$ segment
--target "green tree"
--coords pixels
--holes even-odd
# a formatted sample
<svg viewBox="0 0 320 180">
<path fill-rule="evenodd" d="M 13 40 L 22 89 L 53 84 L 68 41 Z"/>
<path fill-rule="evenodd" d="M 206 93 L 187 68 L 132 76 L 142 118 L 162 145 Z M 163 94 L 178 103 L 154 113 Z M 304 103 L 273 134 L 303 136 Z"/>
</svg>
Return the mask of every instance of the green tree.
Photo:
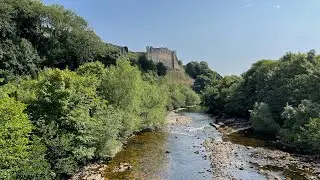
<svg viewBox="0 0 320 180">
<path fill-rule="evenodd" d="M 141 105 L 141 94 L 143 91 L 142 86 L 142 81 L 141 72 L 135 67 L 131 66 L 129 61 L 124 59 L 125 60 L 118 60 L 116 66 L 112 66 L 106 70 L 106 75 L 102 79 L 99 89 L 101 96 L 109 102 L 113 106 L 120 109 L 125 112 L 124 117 L 122 121 L 123 126 L 122 131 L 122 137 L 126 137 L 132 134 L 132 132 L 137 131 L 140 126 L 141 120 L 139 117 L 139 108 Z"/>
<path fill-rule="evenodd" d="M 296 142 L 299 144 L 306 150 L 310 153 L 320 152 L 320 146 L 319 148 L 320 138 L 320 130 L 319 132 L 320 126 L 320 118 L 313 118 L 309 120 L 308 124 L 306 124 L 306 126 L 302 128 L 302 132 L 298 134 Z"/>
<path fill-rule="evenodd" d="M 186 98 L 182 91 L 181 92 L 181 87 L 182 85 L 175 83 L 170 83 L 169 81 L 168 85 L 169 93 L 169 97 L 167 105 L 167 108 L 170 110 L 176 109 L 182 107 L 184 107 L 186 104 Z"/>
<path fill-rule="evenodd" d="M 11 79 L 12 79 L 14 75 L 30 75 L 35 78 L 38 70 L 38 65 L 39 65 L 41 61 L 36 50 L 32 47 L 32 45 L 29 41 L 25 39 L 20 39 L 22 40 L 18 42 L 14 42 L 10 40 L 7 40 L 2 43 L 0 41 L 0 77 L 4 78 L 6 80 L 2 83 L 6 83 Z"/>
<path fill-rule="evenodd" d="M 0 95 L 0 165 L 0 179 L 50 179 L 52 175 L 49 169 L 49 165 L 47 163 L 44 158 L 44 153 L 45 149 L 37 140 L 31 141 L 30 138 L 31 132 L 33 127 L 27 116 L 24 112 L 26 105 L 11 98 L 10 98 L 4 94 Z"/>
<path fill-rule="evenodd" d="M 194 82 L 193 87 L 194 91 L 198 92 L 199 93 L 207 87 L 211 85 L 212 85 L 214 80 L 209 77 L 202 75 L 198 75 L 200 76 L 197 76 Z"/>
<path fill-rule="evenodd" d="M 160 76 L 165 76 L 167 73 L 167 68 L 162 62 L 158 62 L 160 63 L 157 63 L 156 67 L 157 71 L 157 74 Z"/>
<path fill-rule="evenodd" d="M 185 105 L 187 106 L 191 106 L 200 104 L 201 100 L 200 101 L 200 96 L 196 93 L 189 87 L 185 86 L 182 86 L 181 89 L 181 91 L 184 95 L 186 100 Z"/>
<path fill-rule="evenodd" d="M 251 116 L 250 119 L 255 129 L 259 131 L 268 133 L 275 134 L 277 133 L 280 127 L 274 120 L 270 111 L 270 109 L 268 105 L 262 102 L 260 103 L 255 103 L 253 110 L 250 113 Z"/>
<path fill-rule="evenodd" d="M 49 69 L 40 74 L 39 79 L 36 85 L 35 93 L 36 97 L 33 102 L 29 105 L 28 111 L 32 116 L 31 121 L 36 125 L 35 134 L 42 138 L 45 144 L 48 148 L 46 155 L 54 171 L 61 177 L 72 174 L 79 164 L 84 163 L 94 158 L 96 154 L 102 156 L 98 150 L 100 146 L 101 140 L 114 141 L 117 136 L 117 130 L 119 127 L 118 118 L 110 119 L 107 106 L 107 102 L 96 96 L 96 91 L 99 81 L 93 76 L 88 75 L 84 76 L 80 76 L 73 72 L 67 70 L 63 71 L 55 69 L 51 70 Z M 105 137 L 111 137 L 113 138 L 102 139 L 98 134 L 105 134 Z"/>
<path fill-rule="evenodd" d="M 141 71 L 144 72 L 153 71 L 157 71 L 157 65 L 152 61 L 147 59 L 146 55 L 141 55 L 138 60 L 138 65 Z"/>
<path fill-rule="evenodd" d="M 0 100 L 0 154 L 1 154 L 0 159 L 0 177 L 6 179 L 14 179 L 18 176 L 15 175 L 20 171 L 19 167 L 23 166 L 25 160 L 28 156 L 28 151 L 29 135 L 32 129 L 32 126 L 27 116 L 23 111 L 25 110 L 25 105 L 14 100 L 14 99 L 7 97 L 2 97 Z"/>
<path fill-rule="evenodd" d="M 209 111 L 216 114 L 224 114 L 222 113 L 231 114 L 235 114 L 235 110 L 233 110 L 238 108 L 230 106 L 234 103 L 232 103 L 234 99 L 236 89 L 241 81 L 241 77 L 235 76 L 226 76 L 221 79 L 216 81 L 211 82 L 212 86 L 207 86 L 207 88 L 203 91 L 202 96 L 203 104 L 209 107 Z"/>
<path fill-rule="evenodd" d="M 300 135 L 301 131 L 305 126 L 305 125 L 309 123 L 310 119 L 316 118 L 320 117 L 320 112 L 319 114 L 320 106 L 318 103 L 313 102 L 309 100 L 302 100 L 300 104 L 296 107 L 289 105 L 286 106 L 282 114 L 282 118 L 284 119 L 284 123 L 282 133 L 281 132 L 282 137 L 286 142 L 295 143 L 298 145 L 299 133 Z"/>
<path fill-rule="evenodd" d="M 218 79 L 221 77 L 219 74 L 211 70 L 208 65 L 207 62 L 202 61 L 200 62 L 193 61 L 191 62 L 190 62 L 184 66 L 185 70 L 185 71 L 191 78 L 196 79 L 197 76 L 202 75 L 209 77 L 215 78 Z"/>
<path fill-rule="evenodd" d="M 120 53 L 114 48 L 106 44 L 97 36 L 84 19 L 69 10 L 64 9 L 62 6 L 56 5 L 45 6 L 42 2 L 29 0 L 2 0 L 0 12 L 4 15 L 0 17 L 1 28 L 0 29 L 0 47 L 5 50 L 0 53 L 1 62 L 5 63 L 0 65 L 0 69 L 11 72 L 19 74 L 27 72 L 33 76 L 37 69 L 48 67 L 68 68 L 74 70 L 78 67 L 86 62 L 90 62 L 97 59 L 106 64 L 114 63 L 115 59 L 119 57 Z M 41 57 L 41 63 L 39 63 L 38 57 Z"/>
<path fill-rule="evenodd" d="M 142 101 L 140 111 L 140 116 L 142 119 L 141 126 L 140 130 L 147 129 L 152 129 L 160 127 L 165 124 L 166 111 L 166 107 L 168 99 L 168 91 L 166 87 L 161 84 L 157 82 L 151 82 L 146 81 L 144 82 L 143 83 L 143 94 L 141 94 L 141 99 Z"/>
</svg>

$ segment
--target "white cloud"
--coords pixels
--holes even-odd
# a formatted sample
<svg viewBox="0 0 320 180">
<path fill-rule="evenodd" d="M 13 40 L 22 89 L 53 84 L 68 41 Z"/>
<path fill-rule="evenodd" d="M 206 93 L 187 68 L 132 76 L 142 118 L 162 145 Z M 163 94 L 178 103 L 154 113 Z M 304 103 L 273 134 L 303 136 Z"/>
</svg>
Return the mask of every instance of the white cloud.
<svg viewBox="0 0 320 180">
<path fill-rule="evenodd" d="M 281 7 L 278 3 L 277 5 L 273 5 L 273 8 L 280 9 Z"/>
</svg>

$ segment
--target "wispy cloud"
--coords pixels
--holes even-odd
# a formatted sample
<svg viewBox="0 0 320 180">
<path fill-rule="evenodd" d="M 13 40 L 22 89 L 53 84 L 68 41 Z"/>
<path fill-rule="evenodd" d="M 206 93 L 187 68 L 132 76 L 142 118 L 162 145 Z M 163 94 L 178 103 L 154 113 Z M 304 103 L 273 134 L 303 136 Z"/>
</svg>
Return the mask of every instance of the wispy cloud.
<svg viewBox="0 0 320 180">
<path fill-rule="evenodd" d="M 243 7 L 248 8 L 253 6 L 253 4 L 252 3 L 248 3 L 248 4 L 243 5 Z"/>
<path fill-rule="evenodd" d="M 243 6 L 241 7 L 248 8 L 253 6 L 253 0 L 243 0 L 244 4 L 245 5 L 241 5 Z"/>
<path fill-rule="evenodd" d="M 273 8 L 278 9 L 282 8 L 281 7 L 278 3 L 277 5 L 273 5 Z"/>
</svg>

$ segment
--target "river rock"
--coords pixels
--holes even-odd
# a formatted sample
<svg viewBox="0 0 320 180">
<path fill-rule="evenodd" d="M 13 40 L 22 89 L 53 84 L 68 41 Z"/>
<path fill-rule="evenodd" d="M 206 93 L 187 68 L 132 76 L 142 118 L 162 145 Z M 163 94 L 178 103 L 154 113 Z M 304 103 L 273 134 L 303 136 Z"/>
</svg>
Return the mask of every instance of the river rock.
<svg viewBox="0 0 320 180">
<path fill-rule="evenodd" d="M 119 166 L 115 167 L 113 171 L 114 172 L 122 172 L 132 169 L 132 166 L 130 164 L 126 163 L 120 163 Z"/>
<path fill-rule="evenodd" d="M 84 178 L 86 180 L 104 180 L 105 178 L 101 176 L 103 175 L 100 174 L 92 174 Z"/>
</svg>

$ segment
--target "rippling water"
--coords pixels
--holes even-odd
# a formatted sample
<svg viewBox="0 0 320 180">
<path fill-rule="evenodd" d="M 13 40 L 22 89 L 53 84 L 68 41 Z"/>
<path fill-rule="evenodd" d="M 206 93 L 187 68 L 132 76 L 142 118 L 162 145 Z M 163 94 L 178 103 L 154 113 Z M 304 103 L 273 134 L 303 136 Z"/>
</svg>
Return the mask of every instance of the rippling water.
<svg viewBox="0 0 320 180">
<path fill-rule="evenodd" d="M 239 134 L 235 134 L 226 139 L 222 137 L 216 129 L 208 124 L 213 121 L 209 115 L 203 113 L 193 112 L 183 112 L 182 115 L 192 117 L 192 122 L 187 125 L 173 125 L 161 131 L 155 132 L 145 132 L 135 136 L 129 140 L 127 145 L 116 155 L 112 161 L 108 163 L 108 167 L 105 175 L 106 179 L 153 179 L 192 180 L 200 180 L 213 179 L 214 172 L 211 172 L 210 162 L 203 146 L 201 145 L 205 140 L 210 138 L 216 141 L 228 140 L 236 144 L 241 144 L 254 147 L 269 146 L 266 141 L 260 140 L 254 137 L 246 136 Z M 251 165 L 241 161 L 240 163 L 246 168 L 244 170 L 234 169 L 230 170 L 233 176 L 242 179 L 267 179 L 266 177 L 252 170 L 247 170 Z M 134 167 L 130 170 L 121 172 L 112 172 L 121 163 L 128 163 Z M 282 172 L 290 177 L 297 177 L 296 174 Z M 247 152 L 239 152 L 242 158 L 246 158 Z M 280 170 L 271 170 L 275 172 Z"/>
<path fill-rule="evenodd" d="M 212 179 L 212 173 L 210 169 L 210 161 L 204 156 L 207 156 L 204 149 L 201 144 L 203 141 L 209 137 L 218 137 L 219 133 L 212 127 L 208 125 L 212 120 L 208 115 L 199 113 L 183 113 L 184 115 L 192 117 L 193 121 L 187 126 L 182 126 L 174 125 L 165 130 L 158 132 L 147 132 L 137 135 L 129 140 L 125 148 L 120 152 L 116 156 L 108 165 L 108 167 L 106 175 L 107 179 L 195 179 L 199 180 L 204 179 Z M 113 173 L 112 170 L 121 163 L 130 163 L 133 166 L 132 170 L 118 173 Z"/>
</svg>

